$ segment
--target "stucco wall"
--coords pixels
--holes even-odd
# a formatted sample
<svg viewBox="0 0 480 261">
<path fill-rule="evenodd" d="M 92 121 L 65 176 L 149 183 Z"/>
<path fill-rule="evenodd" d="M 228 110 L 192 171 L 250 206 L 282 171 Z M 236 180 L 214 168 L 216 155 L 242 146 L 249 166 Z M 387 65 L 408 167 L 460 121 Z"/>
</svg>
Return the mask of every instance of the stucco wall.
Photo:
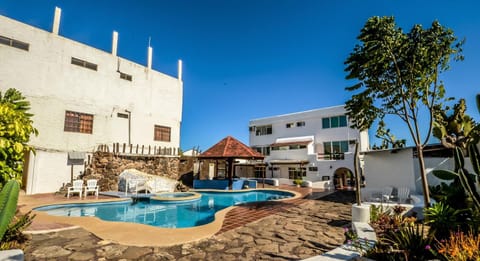
<svg viewBox="0 0 480 261">
<path fill-rule="evenodd" d="M 0 90 L 4 91 L 8 88 L 16 88 L 31 102 L 31 111 L 33 115 L 34 127 L 38 129 L 40 135 L 31 138 L 30 145 L 34 146 L 40 153 L 30 158 L 36 167 L 29 166 L 27 193 L 39 193 L 56 191 L 65 182 L 70 182 L 70 167 L 66 163 L 69 151 L 93 152 L 99 144 L 129 143 L 129 133 L 133 144 L 178 148 L 180 144 L 180 128 L 182 117 L 183 81 L 151 69 L 107 52 L 25 24 L 0 15 L 0 35 L 27 43 L 29 47 L 28 51 L 0 44 Z M 91 134 L 68 132 L 64 132 L 65 110 L 93 115 L 93 130 Z M 171 136 L 169 142 L 154 141 L 154 125 L 171 127 Z M 94 70 L 71 64 L 72 56 L 98 65 L 98 70 Z M 119 71 L 131 75 L 134 80 L 128 81 L 120 78 Z M 128 114 L 128 110 L 130 114 L 130 132 L 128 119 L 118 117 L 117 113 Z M 146 49 L 138 51 L 146 54 Z"/>
<path fill-rule="evenodd" d="M 70 182 L 71 179 L 72 165 L 69 165 L 68 154 L 64 152 L 50 151 L 36 150 L 35 155 L 30 151 L 30 155 L 27 165 L 28 163 L 29 174 L 27 178 L 27 184 L 24 184 L 26 189 L 26 194 L 49 193 L 59 191 L 61 187 Z M 84 172 L 84 164 L 80 165 L 73 165 L 73 178 L 75 179 Z"/>
<path fill-rule="evenodd" d="M 381 151 L 368 153 L 364 155 L 364 171 L 366 187 L 377 188 L 382 188 L 386 186 L 397 187 L 408 187 L 412 191 L 416 191 L 413 164 L 412 149 L 398 150 L 394 153 L 391 151 Z"/>
</svg>

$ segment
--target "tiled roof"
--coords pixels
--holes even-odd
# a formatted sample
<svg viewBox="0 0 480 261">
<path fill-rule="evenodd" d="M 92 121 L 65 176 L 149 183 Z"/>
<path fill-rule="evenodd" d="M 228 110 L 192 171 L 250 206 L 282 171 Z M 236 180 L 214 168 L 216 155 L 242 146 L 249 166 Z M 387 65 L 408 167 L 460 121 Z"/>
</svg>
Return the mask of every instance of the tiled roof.
<svg viewBox="0 0 480 261">
<path fill-rule="evenodd" d="M 231 136 L 227 136 L 227 137 L 223 139 L 219 142 L 201 154 L 199 157 L 208 158 L 230 158 L 263 159 L 264 157 L 263 155 L 244 144 Z"/>
</svg>

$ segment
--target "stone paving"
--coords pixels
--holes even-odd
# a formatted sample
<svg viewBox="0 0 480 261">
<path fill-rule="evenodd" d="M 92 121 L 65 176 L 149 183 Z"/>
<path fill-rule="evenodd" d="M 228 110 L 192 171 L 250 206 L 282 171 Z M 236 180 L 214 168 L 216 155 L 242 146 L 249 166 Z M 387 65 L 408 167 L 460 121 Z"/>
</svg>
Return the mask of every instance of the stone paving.
<svg viewBox="0 0 480 261">
<path fill-rule="evenodd" d="M 355 198 L 353 192 L 336 192 L 320 199 L 314 200 L 306 200 L 301 204 L 239 227 L 200 241 L 167 247 L 141 247 L 121 245 L 115 243 L 102 240 L 84 229 L 78 228 L 43 234 L 34 234 L 25 251 L 25 260 L 298 260 L 321 254 L 342 244 L 344 239 L 343 232 L 343 227 L 349 225 L 351 220 L 351 204 Z"/>
</svg>

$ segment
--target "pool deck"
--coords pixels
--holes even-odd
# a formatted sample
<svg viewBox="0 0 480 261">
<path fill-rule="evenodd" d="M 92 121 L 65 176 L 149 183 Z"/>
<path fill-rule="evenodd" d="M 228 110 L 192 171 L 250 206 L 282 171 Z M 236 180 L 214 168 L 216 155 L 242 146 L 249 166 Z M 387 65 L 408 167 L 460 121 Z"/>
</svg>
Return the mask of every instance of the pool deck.
<svg viewBox="0 0 480 261">
<path fill-rule="evenodd" d="M 233 206 L 220 211 L 215 216 L 215 221 L 206 225 L 190 228 L 181 228 L 177 229 L 161 228 L 138 224 L 118 222 L 106 222 L 94 217 L 66 217 L 52 216 L 42 212 L 33 211 L 37 215 L 32 224 L 28 229 L 28 233 L 37 234 L 70 229 L 81 227 L 91 232 L 100 238 L 121 244 L 137 246 L 167 246 L 194 241 L 220 234 L 230 230 L 258 220 L 265 217 L 281 212 L 287 209 L 305 202 L 305 198 L 313 194 L 320 195 L 325 195 L 329 193 L 317 189 L 290 186 L 270 187 L 269 185 L 268 189 L 275 189 L 293 191 L 297 195 L 292 199 L 287 199 L 276 201 L 257 203 L 250 203 L 238 206 Z M 79 199 L 79 196 L 68 199 L 64 196 L 59 194 L 47 193 L 49 194 L 29 195 L 21 195 L 19 199 L 19 207 L 23 213 L 33 208 L 43 205 L 73 203 L 83 203 L 125 200 L 101 195 L 97 198 L 88 195 L 87 199 Z M 132 234 L 141 236 L 131 237 Z"/>
</svg>

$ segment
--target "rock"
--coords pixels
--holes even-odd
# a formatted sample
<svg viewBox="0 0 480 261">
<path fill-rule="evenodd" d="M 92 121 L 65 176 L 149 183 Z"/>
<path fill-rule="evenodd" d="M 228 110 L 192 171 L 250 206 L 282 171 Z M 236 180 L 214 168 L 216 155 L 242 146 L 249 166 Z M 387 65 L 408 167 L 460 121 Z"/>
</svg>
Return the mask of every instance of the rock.
<svg viewBox="0 0 480 261">
<path fill-rule="evenodd" d="M 97 254 L 100 258 L 101 257 L 113 258 L 121 256 L 123 253 L 128 247 L 129 246 L 117 245 L 108 245 L 101 248 L 102 249 L 97 249 Z"/>
<path fill-rule="evenodd" d="M 126 169 L 119 175 L 118 184 L 118 191 L 125 191 L 127 179 L 129 181 L 129 185 L 128 192 L 135 192 L 135 188 L 138 191 L 147 190 L 151 193 L 163 192 L 167 191 L 172 193 L 176 187 L 177 181 L 169 178 L 148 174 L 144 172 L 133 169 Z M 134 179 L 135 180 L 137 182 L 135 187 L 134 183 Z"/>
<path fill-rule="evenodd" d="M 225 251 L 225 253 L 232 254 L 241 254 L 243 251 L 244 249 L 243 245 L 242 247 L 232 248 Z"/>
<path fill-rule="evenodd" d="M 66 250 L 59 246 L 47 246 L 49 247 L 40 248 L 34 251 L 32 254 L 36 259 L 48 258 L 55 259 L 57 258 L 66 256 L 72 253 L 71 251 Z"/>
<path fill-rule="evenodd" d="M 76 261 L 93 260 L 95 259 L 95 254 L 88 252 L 76 252 L 74 253 L 68 257 L 68 260 Z"/>
<path fill-rule="evenodd" d="M 123 252 L 122 258 L 124 258 L 128 260 L 136 260 L 143 256 L 148 254 L 152 252 L 152 251 L 150 248 L 130 246 Z"/>
</svg>

